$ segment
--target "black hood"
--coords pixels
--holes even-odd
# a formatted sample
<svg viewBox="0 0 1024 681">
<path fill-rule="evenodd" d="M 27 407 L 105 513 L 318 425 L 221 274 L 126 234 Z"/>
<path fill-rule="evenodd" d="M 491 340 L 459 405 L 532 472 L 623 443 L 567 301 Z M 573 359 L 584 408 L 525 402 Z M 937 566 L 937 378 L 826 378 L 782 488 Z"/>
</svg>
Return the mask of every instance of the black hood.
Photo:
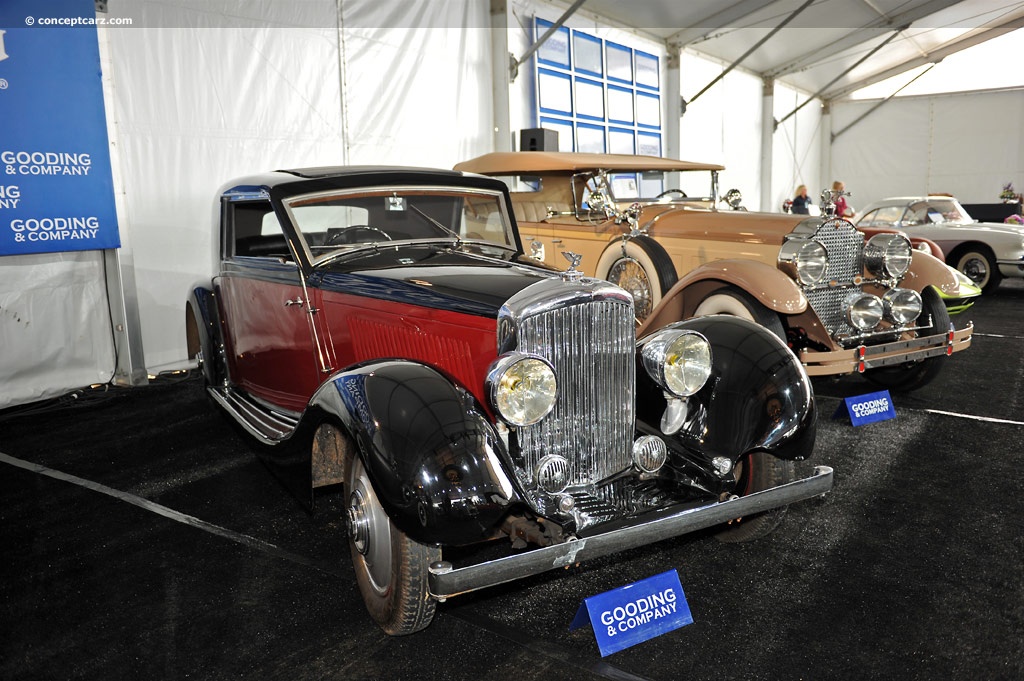
<svg viewBox="0 0 1024 681">
<path fill-rule="evenodd" d="M 512 295 L 538 281 L 556 276 L 554 272 L 522 255 L 493 247 L 465 244 L 457 250 L 447 244 L 408 244 L 370 249 L 319 267 L 313 278 L 320 280 L 319 286 L 326 291 L 334 291 L 432 308 L 496 318 L 501 307 Z"/>
</svg>

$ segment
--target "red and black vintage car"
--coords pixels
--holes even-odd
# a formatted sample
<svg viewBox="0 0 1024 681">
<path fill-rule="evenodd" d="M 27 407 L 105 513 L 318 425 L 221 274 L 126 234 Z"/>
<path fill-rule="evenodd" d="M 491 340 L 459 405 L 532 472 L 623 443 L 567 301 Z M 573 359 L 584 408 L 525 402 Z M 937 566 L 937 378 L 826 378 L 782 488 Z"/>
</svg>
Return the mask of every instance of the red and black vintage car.
<svg viewBox="0 0 1024 681">
<path fill-rule="evenodd" d="M 186 310 L 189 353 L 198 360 L 210 396 L 257 440 L 270 467 L 299 499 L 312 508 L 316 488 L 341 484 L 347 511 L 347 534 L 359 587 L 372 617 L 389 634 L 412 633 L 430 623 L 438 600 L 698 529 L 722 525 L 722 538 L 739 542 L 771 531 L 787 504 L 829 491 L 833 473 L 825 466 L 798 480 L 792 463 L 812 454 L 816 412 L 809 380 L 799 361 L 777 336 L 743 319 L 715 316 L 677 322 L 637 339 L 632 295 L 607 282 L 581 276 L 573 261 L 564 273 L 524 256 L 506 186 L 498 180 L 458 172 L 404 168 L 352 167 L 278 171 L 231 182 L 219 192 L 218 273 L 191 290 Z M 481 560 L 461 549 L 456 563 L 445 551 L 502 538 L 509 544 L 500 557 Z"/>
</svg>

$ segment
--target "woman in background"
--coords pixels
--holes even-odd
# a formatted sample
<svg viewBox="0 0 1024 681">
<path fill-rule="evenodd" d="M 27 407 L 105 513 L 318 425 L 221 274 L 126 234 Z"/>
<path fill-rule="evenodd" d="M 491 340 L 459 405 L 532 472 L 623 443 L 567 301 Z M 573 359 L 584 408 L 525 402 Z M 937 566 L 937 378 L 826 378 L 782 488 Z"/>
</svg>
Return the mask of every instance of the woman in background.
<svg viewBox="0 0 1024 681">
<path fill-rule="evenodd" d="M 809 206 L 811 202 L 806 185 L 802 184 L 796 188 L 794 197 L 792 200 L 792 205 L 791 209 L 793 214 L 809 214 Z"/>
<path fill-rule="evenodd" d="M 835 209 L 835 217 L 852 218 L 854 214 L 852 209 L 847 202 L 845 195 L 841 194 L 834 199 Z M 841 181 L 837 180 L 833 182 L 832 189 L 836 191 L 843 192 L 845 191 L 845 184 Z"/>
</svg>

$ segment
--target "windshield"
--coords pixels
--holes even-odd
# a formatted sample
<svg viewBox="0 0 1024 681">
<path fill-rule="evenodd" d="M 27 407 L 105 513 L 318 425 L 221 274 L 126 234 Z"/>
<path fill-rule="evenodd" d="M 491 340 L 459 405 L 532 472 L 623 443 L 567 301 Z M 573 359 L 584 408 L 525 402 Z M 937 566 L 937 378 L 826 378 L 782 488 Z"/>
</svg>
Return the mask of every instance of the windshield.
<svg viewBox="0 0 1024 681">
<path fill-rule="evenodd" d="M 678 200 L 686 198 L 697 199 L 705 199 L 710 196 L 712 180 L 708 172 L 694 171 L 669 173 L 661 171 L 640 171 L 625 173 L 608 173 L 608 178 L 612 197 L 616 202 L 633 201 Z M 677 179 L 670 178 L 674 174 Z"/>
<path fill-rule="evenodd" d="M 955 224 L 959 225 L 973 223 L 972 219 L 955 198 L 941 199 L 930 198 L 926 201 L 916 203 L 911 206 L 906 217 L 905 225 L 909 226 L 925 224 Z"/>
<path fill-rule="evenodd" d="M 290 198 L 285 204 L 312 262 L 322 259 L 332 252 L 357 248 L 368 245 L 415 241 L 450 241 L 494 244 L 506 248 L 514 248 L 515 243 L 501 193 L 458 188 L 424 187 L 377 187 L 368 189 L 326 192 Z"/>
</svg>

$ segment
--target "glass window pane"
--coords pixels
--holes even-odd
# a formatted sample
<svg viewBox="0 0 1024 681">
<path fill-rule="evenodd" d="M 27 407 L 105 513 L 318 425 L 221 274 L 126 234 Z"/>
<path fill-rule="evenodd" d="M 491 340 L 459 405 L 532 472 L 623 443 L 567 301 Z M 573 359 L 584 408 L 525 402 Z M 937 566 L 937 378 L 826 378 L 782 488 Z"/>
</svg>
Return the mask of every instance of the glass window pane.
<svg viewBox="0 0 1024 681">
<path fill-rule="evenodd" d="M 609 130 L 609 152 L 620 154 L 635 154 L 634 132 L 630 130 L 617 129 L 613 128 Z"/>
<path fill-rule="evenodd" d="M 609 78 L 631 83 L 633 82 L 632 50 L 628 48 L 608 41 L 607 46 L 607 72 Z"/>
<path fill-rule="evenodd" d="M 660 79 L 658 58 L 653 55 L 636 50 L 635 56 L 636 64 L 636 83 L 641 86 L 645 86 L 655 89 L 659 88 L 659 77 Z"/>
<path fill-rule="evenodd" d="M 640 125 L 660 128 L 661 121 L 660 98 L 654 95 L 638 92 L 636 100 L 637 122 Z"/>
<path fill-rule="evenodd" d="M 599 119 L 604 119 L 605 115 L 603 89 L 600 83 L 578 78 L 575 83 L 576 87 L 576 110 L 578 115 Z"/>
<path fill-rule="evenodd" d="M 604 128 L 599 126 L 593 126 L 585 124 L 579 124 L 577 128 L 577 148 L 579 152 L 602 153 L 606 152 L 605 141 Z"/>
<path fill-rule="evenodd" d="M 661 136 L 654 134 L 640 132 L 637 136 L 637 145 L 638 149 L 637 153 L 643 155 L 661 156 Z"/>
<path fill-rule="evenodd" d="M 569 32 L 567 28 L 560 27 L 538 48 L 537 55 L 539 61 L 561 66 L 565 68 L 570 68 L 569 41 Z M 537 18 L 535 40 L 539 39 L 554 23 Z"/>
<path fill-rule="evenodd" d="M 632 124 L 634 121 L 634 110 L 633 91 L 623 88 L 612 86 L 608 86 L 608 118 L 617 122 Z"/>
<path fill-rule="evenodd" d="M 572 103 L 571 84 L 569 76 L 542 69 L 538 74 L 538 94 L 540 110 L 561 113 L 568 115 L 572 115 Z"/>
<path fill-rule="evenodd" d="M 576 70 L 599 76 L 603 75 L 603 66 L 601 44 L 600 39 L 579 32 L 573 31 L 573 42 Z"/>
</svg>

